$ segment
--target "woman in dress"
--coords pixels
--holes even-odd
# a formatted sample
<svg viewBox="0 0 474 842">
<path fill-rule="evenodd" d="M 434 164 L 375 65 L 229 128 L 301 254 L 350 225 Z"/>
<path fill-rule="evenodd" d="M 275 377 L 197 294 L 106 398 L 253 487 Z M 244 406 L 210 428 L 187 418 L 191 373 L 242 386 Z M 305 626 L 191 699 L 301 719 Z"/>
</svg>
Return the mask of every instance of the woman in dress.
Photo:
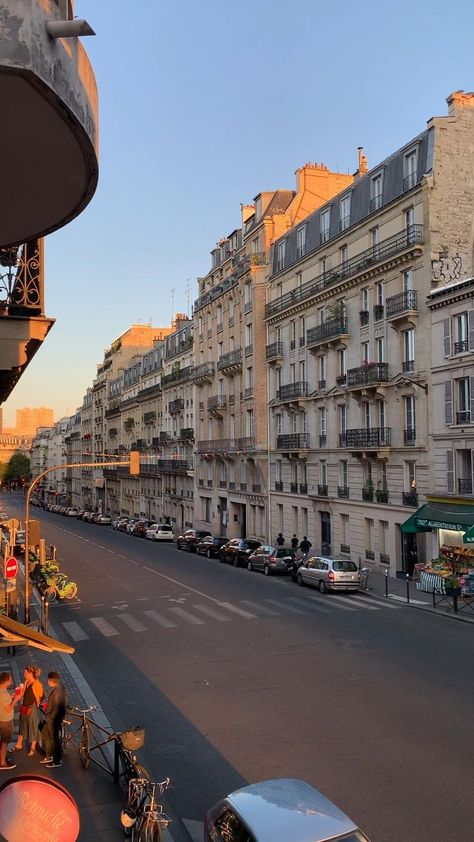
<svg viewBox="0 0 474 842">
<path fill-rule="evenodd" d="M 20 751 L 23 747 L 23 739 L 30 743 L 29 757 L 35 755 L 38 740 L 40 736 L 39 725 L 39 706 L 44 696 L 44 690 L 39 678 L 41 671 L 38 667 L 27 665 L 24 670 L 24 691 L 19 710 L 19 731 L 16 746 L 15 744 L 14 751 Z"/>
</svg>

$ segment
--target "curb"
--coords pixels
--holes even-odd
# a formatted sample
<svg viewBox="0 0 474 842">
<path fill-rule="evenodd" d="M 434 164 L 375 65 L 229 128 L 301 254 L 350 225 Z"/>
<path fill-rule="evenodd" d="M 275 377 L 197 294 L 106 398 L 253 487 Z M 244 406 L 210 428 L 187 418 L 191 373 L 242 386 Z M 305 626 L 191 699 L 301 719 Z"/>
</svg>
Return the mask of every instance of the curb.
<svg viewBox="0 0 474 842">
<path fill-rule="evenodd" d="M 430 606 L 426 607 L 409 602 L 406 601 L 402 603 L 397 601 L 397 604 L 405 606 L 414 610 L 418 610 L 435 615 L 436 616 L 459 621 L 468 624 L 474 624 L 474 620 L 467 617 L 460 616 L 459 612 L 456 614 L 446 611 L 440 611 Z M 384 594 L 374 593 L 373 589 L 369 589 L 373 592 L 369 593 L 369 590 L 359 590 L 358 593 L 363 594 L 370 599 L 371 597 L 378 598 L 390 601 L 390 594 L 388 598 Z"/>
</svg>

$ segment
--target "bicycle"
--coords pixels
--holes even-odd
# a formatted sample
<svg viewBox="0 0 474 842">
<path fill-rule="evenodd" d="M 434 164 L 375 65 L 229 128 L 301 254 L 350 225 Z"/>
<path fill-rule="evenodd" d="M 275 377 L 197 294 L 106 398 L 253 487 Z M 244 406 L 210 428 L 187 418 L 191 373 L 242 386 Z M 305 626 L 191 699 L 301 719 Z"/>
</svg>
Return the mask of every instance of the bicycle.
<svg viewBox="0 0 474 842">
<path fill-rule="evenodd" d="M 65 751 L 70 744 L 78 750 L 83 768 L 87 769 L 91 760 L 102 769 L 112 775 L 117 784 L 122 776 L 127 782 L 134 777 L 150 781 L 149 774 L 145 767 L 138 763 L 134 751 L 140 749 L 144 742 L 144 730 L 138 727 L 126 732 L 112 732 L 92 720 L 88 714 L 98 709 L 96 705 L 81 709 L 70 705 L 67 712 L 80 720 L 79 726 L 72 730 L 67 729 L 73 723 L 68 719 L 64 720 L 62 732 L 62 744 Z M 113 742 L 115 746 L 113 765 L 107 756 L 104 749 Z M 92 752 L 101 753 L 104 764 Z M 106 736 L 101 740 L 97 740 L 97 734 Z"/>
<path fill-rule="evenodd" d="M 74 730 L 68 731 L 66 727 L 72 725 L 71 720 L 63 719 L 62 730 L 62 745 L 63 751 L 67 751 L 68 746 L 72 746 L 78 749 L 82 765 L 84 769 L 88 768 L 90 760 L 89 749 L 89 720 L 87 714 L 97 710 L 97 706 L 90 706 L 85 709 L 80 709 L 76 707 L 70 706 L 67 711 L 80 719 L 80 725 Z"/>
<path fill-rule="evenodd" d="M 170 778 L 158 783 L 149 781 L 142 778 L 129 780 L 127 800 L 121 814 L 121 822 L 125 838 L 137 842 L 160 842 L 162 838 L 162 831 L 169 825 L 171 820 L 163 811 L 162 805 L 156 802 L 156 792 L 158 788 L 160 796 L 164 793 L 170 784 Z"/>
</svg>

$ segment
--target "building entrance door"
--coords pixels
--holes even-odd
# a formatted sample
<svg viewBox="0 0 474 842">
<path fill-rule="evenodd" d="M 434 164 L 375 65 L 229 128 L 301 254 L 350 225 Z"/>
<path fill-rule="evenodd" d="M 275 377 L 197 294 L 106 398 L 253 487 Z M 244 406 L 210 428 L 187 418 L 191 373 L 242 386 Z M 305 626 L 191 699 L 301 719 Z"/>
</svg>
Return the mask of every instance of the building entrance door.
<svg viewBox="0 0 474 842">
<path fill-rule="evenodd" d="M 330 555 L 331 551 L 331 517 L 329 512 L 320 512 L 321 530 L 321 555 Z"/>
<path fill-rule="evenodd" d="M 247 509 L 246 504 L 241 504 L 241 519 L 240 517 L 241 523 L 241 538 L 247 538 Z"/>
<path fill-rule="evenodd" d="M 418 552 L 417 533 L 402 533 L 403 537 L 402 542 L 402 557 L 403 573 L 407 574 L 411 577 L 413 574 L 415 564 L 418 562 Z"/>
</svg>

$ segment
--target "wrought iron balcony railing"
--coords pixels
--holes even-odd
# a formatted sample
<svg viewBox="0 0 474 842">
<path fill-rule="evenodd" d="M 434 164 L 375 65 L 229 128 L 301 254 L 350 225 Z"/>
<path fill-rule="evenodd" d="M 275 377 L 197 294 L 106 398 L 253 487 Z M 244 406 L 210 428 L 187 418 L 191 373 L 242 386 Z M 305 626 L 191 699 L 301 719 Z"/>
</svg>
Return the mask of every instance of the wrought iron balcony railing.
<svg viewBox="0 0 474 842">
<path fill-rule="evenodd" d="M 262 489 L 262 488 L 261 484 L 257 483 L 253 483 L 255 484 L 252 484 L 252 492 L 255 493 L 261 493 Z"/>
<path fill-rule="evenodd" d="M 328 496 L 328 485 L 326 484 L 318 484 L 317 488 L 317 492 L 319 496 Z"/>
<path fill-rule="evenodd" d="M 215 453 L 228 452 L 230 449 L 230 439 L 218 439 L 216 440 L 199 440 L 197 443 L 197 451 L 200 453 Z"/>
<path fill-rule="evenodd" d="M 391 428 L 383 427 L 379 428 L 364 428 L 348 429 L 339 435 L 339 446 L 351 448 L 370 448 L 391 447 Z"/>
<path fill-rule="evenodd" d="M 214 371 L 214 362 L 206 362 L 192 368 L 189 376 L 191 380 L 203 379 L 203 380 L 212 378 Z"/>
<path fill-rule="evenodd" d="M 309 448 L 310 442 L 309 433 L 294 433 L 292 434 L 282 434 L 277 436 L 277 449 L 282 450 L 296 450 Z"/>
<path fill-rule="evenodd" d="M 291 482 L 290 485 L 290 493 L 293 494 L 297 494 L 298 492 L 298 483 L 294 482 Z"/>
<path fill-rule="evenodd" d="M 308 396 L 308 381 L 301 381 L 299 382 L 291 383 L 280 387 L 280 388 L 277 392 L 277 400 L 289 400 L 298 398 Z"/>
<path fill-rule="evenodd" d="M 178 398 L 168 403 L 168 410 L 170 414 L 173 414 L 184 410 L 184 398 Z"/>
<path fill-rule="evenodd" d="M 336 376 L 336 383 L 339 387 L 340 386 L 346 385 L 347 379 L 347 375 L 345 374 L 340 374 Z"/>
<path fill-rule="evenodd" d="M 326 321 L 321 324 L 307 330 L 306 341 L 308 347 L 324 343 L 332 339 L 337 339 L 344 335 L 349 335 L 347 318 L 333 318 Z"/>
<path fill-rule="evenodd" d="M 161 386 L 163 389 L 173 385 L 175 383 L 184 381 L 190 379 L 193 370 L 193 366 L 186 366 L 186 367 L 178 369 L 166 375 L 163 375 L 161 379 Z"/>
<path fill-rule="evenodd" d="M 345 499 L 349 498 L 349 487 L 347 486 L 338 486 L 338 497 L 341 498 L 345 498 Z"/>
<path fill-rule="evenodd" d="M 388 363 L 377 363 L 368 363 L 353 369 L 349 369 L 347 373 L 347 385 L 349 388 L 354 387 L 361 387 L 375 385 L 379 383 L 388 382 Z"/>
<path fill-rule="evenodd" d="M 414 372 L 415 368 L 415 361 L 413 360 L 406 360 L 402 362 L 402 370 L 405 374 L 406 373 Z"/>
<path fill-rule="evenodd" d="M 468 340 L 462 340 L 464 341 L 459 341 L 454 343 L 454 354 L 458 354 L 467 352 L 469 349 L 469 345 Z"/>
<path fill-rule="evenodd" d="M 267 361 L 279 359 L 284 357 L 284 343 L 280 341 L 276 341 L 266 346 L 266 357 Z"/>
<path fill-rule="evenodd" d="M 18 246 L 7 248 L 0 248 L 0 306 L 4 314 L 14 316 L 39 316 L 43 314 L 44 298 L 43 273 L 40 240 L 35 239 Z"/>
<path fill-rule="evenodd" d="M 268 303 L 265 308 L 265 319 L 317 294 L 326 288 L 370 268 L 371 266 L 383 261 L 412 247 L 423 243 L 423 225 L 414 225 L 378 243 L 377 250 L 370 248 L 336 266 L 333 270 L 324 272 L 312 280 Z"/>
<path fill-rule="evenodd" d="M 207 403 L 207 408 L 209 411 L 213 411 L 225 408 L 227 403 L 226 395 L 216 395 L 208 398 Z"/>
<path fill-rule="evenodd" d="M 408 311 L 418 311 L 417 296 L 417 290 L 408 290 L 387 298 L 386 303 L 386 315 L 388 319 L 402 314 Z"/>
<path fill-rule="evenodd" d="M 306 495 L 308 492 L 308 488 L 307 483 L 300 483 L 299 486 L 299 493 L 302 494 Z"/>
<path fill-rule="evenodd" d="M 362 488 L 362 499 L 367 502 L 373 502 L 374 491 L 372 487 L 368 486 Z"/>
<path fill-rule="evenodd" d="M 471 423 L 471 414 L 470 410 L 466 410 L 464 411 L 460 411 L 456 412 L 456 424 L 464 424 Z"/>
<path fill-rule="evenodd" d="M 144 473 L 160 474 L 161 473 L 180 474 L 184 474 L 191 469 L 191 465 L 186 460 L 176 459 L 163 459 L 154 463 L 140 465 L 140 471 Z"/>
<path fill-rule="evenodd" d="M 464 494 L 473 494 L 473 483 L 472 476 L 468 478 L 458 478 L 458 487 L 459 493 Z"/>
<path fill-rule="evenodd" d="M 408 428 L 404 430 L 404 446 L 414 446 L 416 442 L 416 428 Z"/>
<path fill-rule="evenodd" d="M 388 503 L 389 497 L 389 493 L 388 489 L 384 488 L 380 489 L 376 489 L 375 494 L 375 498 L 378 503 Z"/>
<path fill-rule="evenodd" d="M 222 355 L 219 359 L 217 365 L 217 369 L 220 370 L 236 366 L 241 365 L 242 361 L 242 349 L 240 348 L 231 351 Z"/>
<path fill-rule="evenodd" d="M 383 319 L 384 313 L 384 305 L 382 304 L 375 304 L 373 307 L 373 311 L 374 319 L 377 321 Z"/>
<path fill-rule="evenodd" d="M 275 491 L 279 492 L 283 492 L 284 488 L 283 483 L 282 481 L 276 481 L 275 484 Z"/>
<path fill-rule="evenodd" d="M 416 491 L 411 490 L 408 492 L 402 492 L 402 504 L 406 506 L 418 507 L 418 495 Z"/>
<path fill-rule="evenodd" d="M 179 433 L 179 438 L 183 441 L 194 441 L 195 433 L 194 428 L 181 428 L 180 435 Z"/>
<path fill-rule="evenodd" d="M 321 448 L 326 446 L 327 444 L 327 434 L 324 433 L 319 435 L 319 447 Z"/>
</svg>

